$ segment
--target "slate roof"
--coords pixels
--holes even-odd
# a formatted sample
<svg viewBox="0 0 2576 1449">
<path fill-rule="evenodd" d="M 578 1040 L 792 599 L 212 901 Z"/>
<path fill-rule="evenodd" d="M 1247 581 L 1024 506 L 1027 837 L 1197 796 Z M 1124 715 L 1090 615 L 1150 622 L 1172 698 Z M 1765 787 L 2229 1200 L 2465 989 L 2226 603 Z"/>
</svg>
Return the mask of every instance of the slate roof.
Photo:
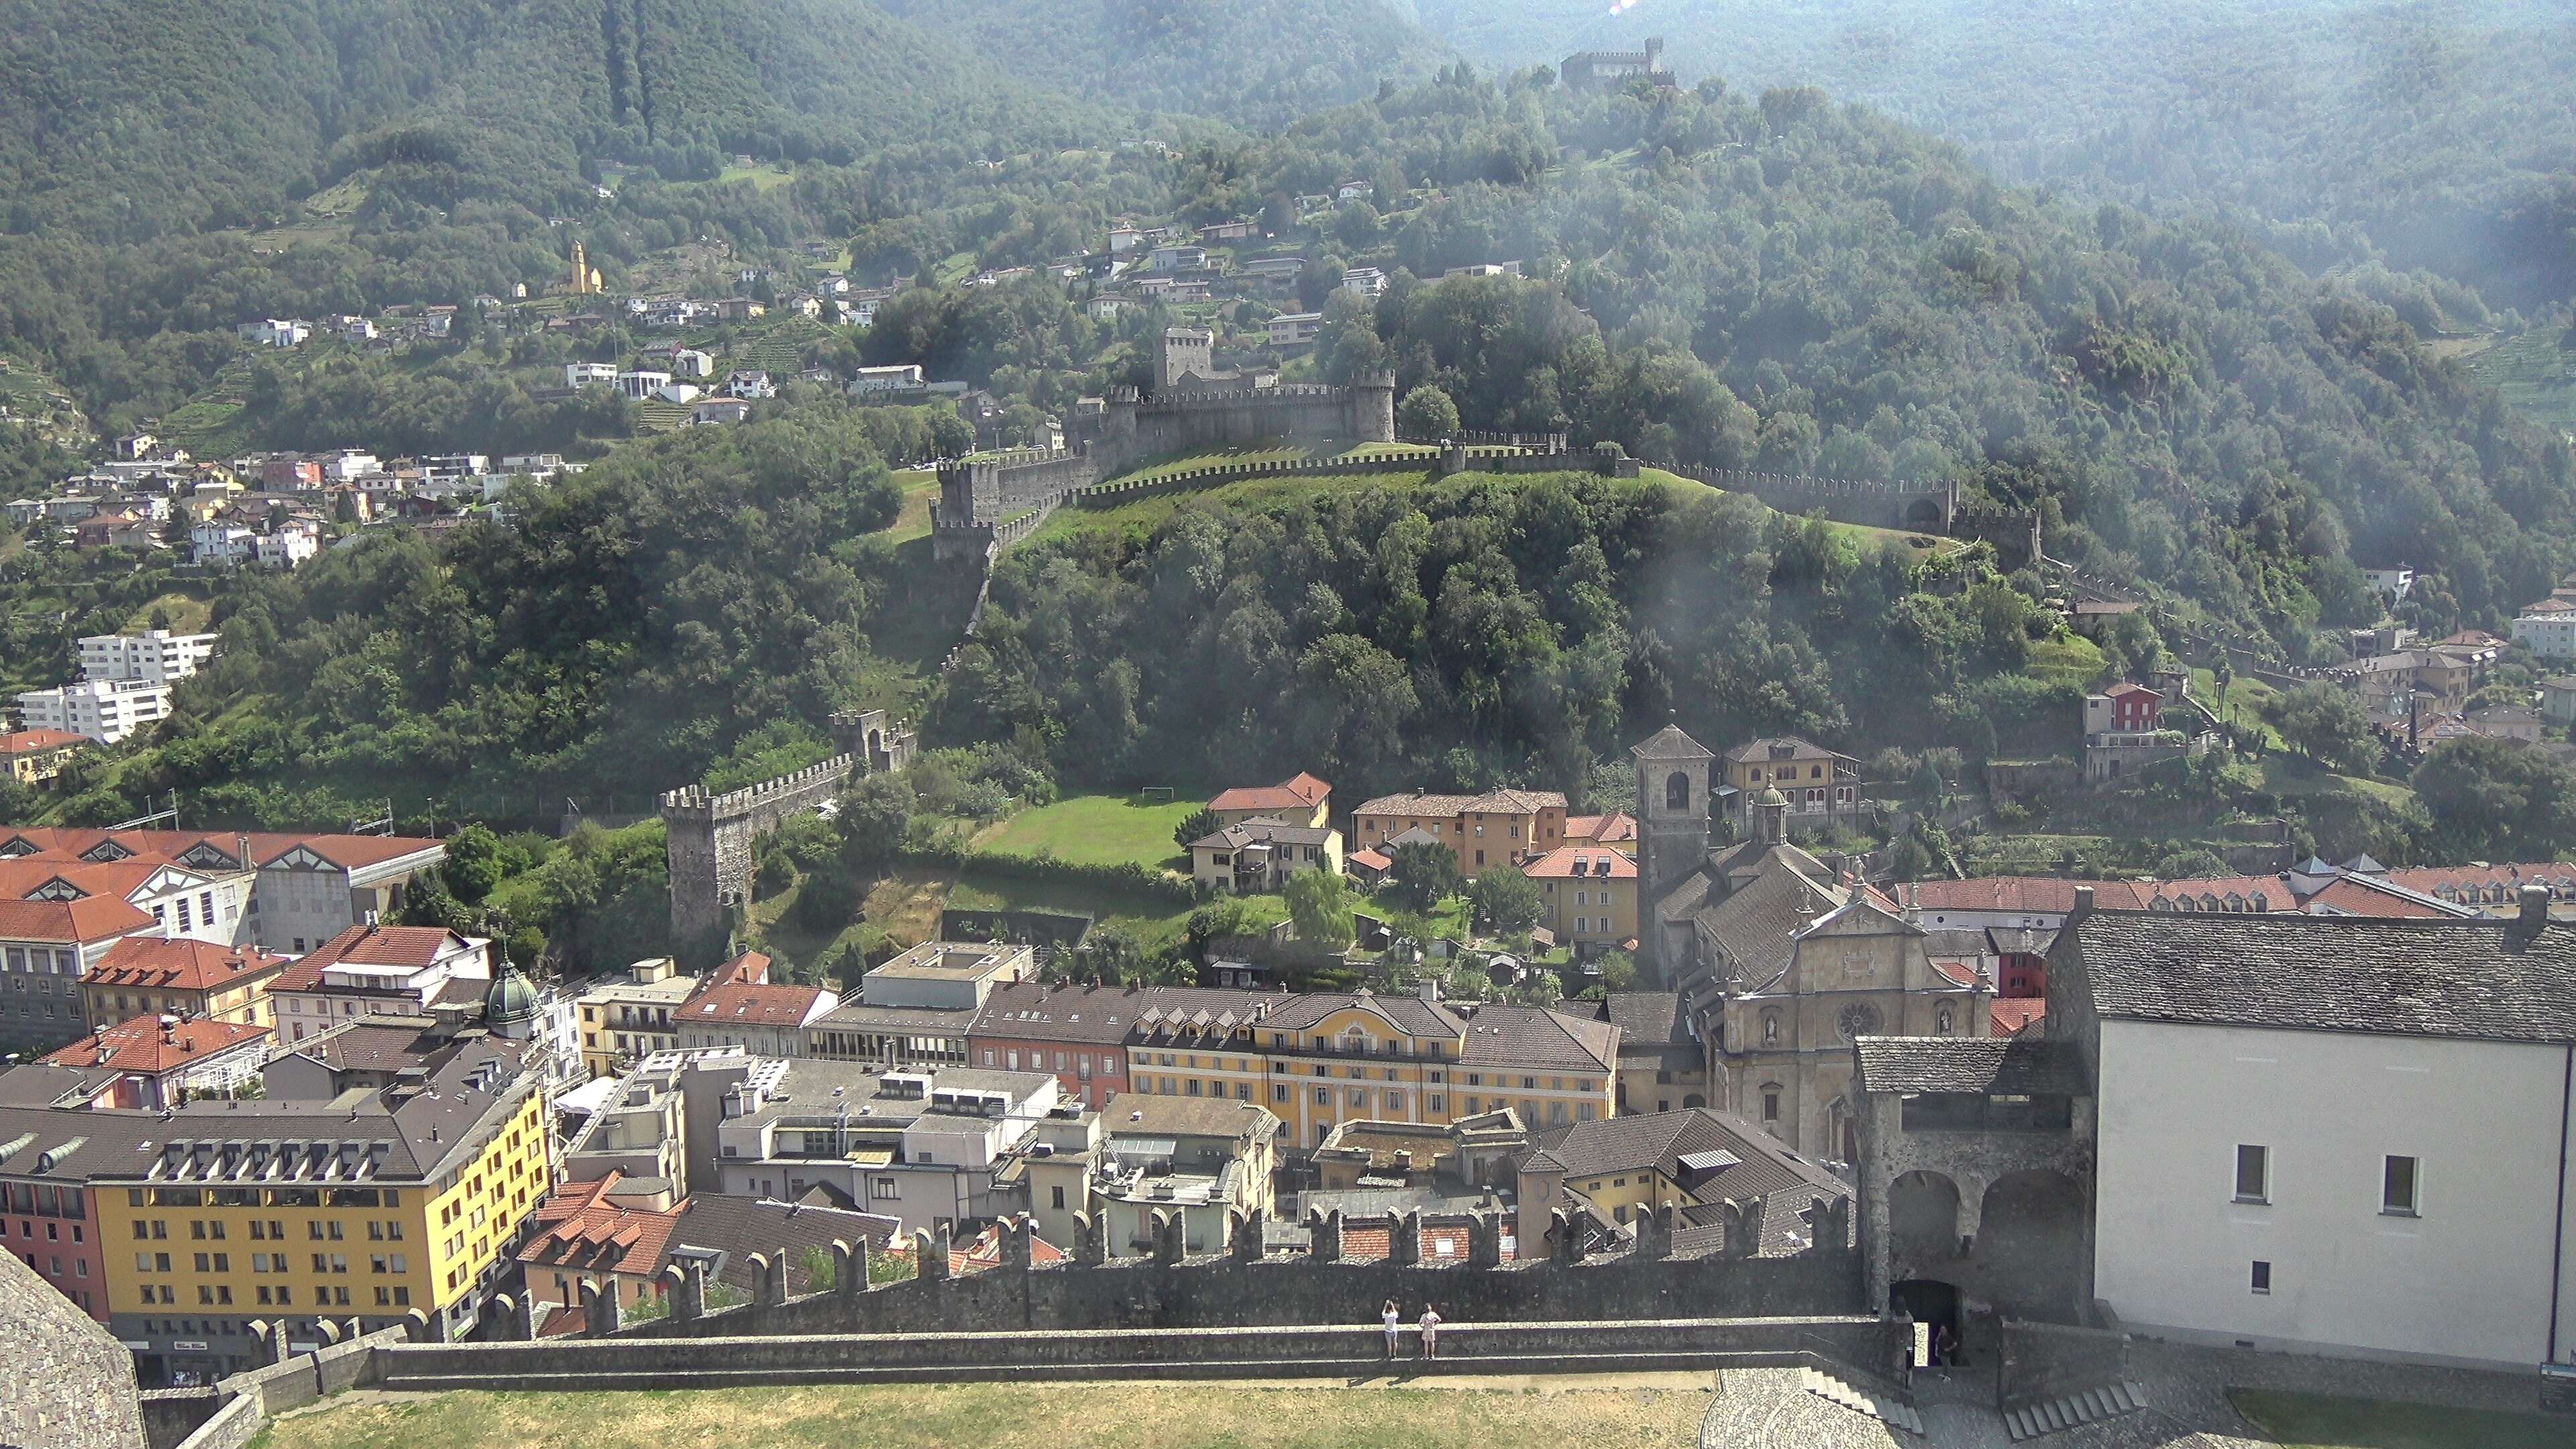
<svg viewBox="0 0 2576 1449">
<path fill-rule="evenodd" d="M 1850 1187 L 1818 1163 L 1807 1160 L 1745 1118 L 1708 1108 L 1691 1108 L 1680 1111 L 1616 1117 L 1555 1130 L 1540 1139 L 1539 1149 L 1523 1161 L 1524 1167 L 1560 1166 L 1569 1185 L 1598 1177 L 1652 1169 L 1686 1186 L 1697 1203 L 1712 1204 L 1732 1199 L 1785 1197 L 1766 1206 L 1764 1247 L 1785 1246 L 1785 1235 L 1804 1230 L 1795 1213 L 1819 1196 L 1849 1197 Z M 1720 1152 L 1738 1160 L 1705 1175 L 1684 1167 L 1683 1157 Z"/>
<path fill-rule="evenodd" d="M 2089 1095 L 2092 1090 L 2070 1045 L 2036 1038 L 1861 1037 L 1855 1043 L 1861 1089 L 1867 1092 L 2056 1096 Z"/>
<path fill-rule="evenodd" d="M 1711 761 L 1716 757 L 1676 725 L 1670 724 L 1630 750 L 1633 758 L 1651 761 Z"/>
<path fill-rule="evenodd" d="M 2075 967 L 2084 973 L 2095 1014 L 2104 1018 L 2552 1043 L 2576 1040 L 2576 931 L 2559 924 L 2531 934 L 2512 921 L 2497 919 L 2400 920 L 2347 916 L 2095 912 L 2071 926 Z"/>
<path fill-rule="evenodd" d="M 1618 1058 L 1619 1029 L 1611 1023 L 1582 1020 L 1539 1008 L 1489 1004 L 1479 1008 L 1469 1023 L 1461 1056 L 1463 1064 L 1605 1072 L 1614 1068 Z"/>
<path fill-rule="evenodd" d="M 1899 899 L 1908 909 L 1918 911 L 1979 911 L 2061 915 L 2074 910 L 2076 887 L 2087 885 L 2094 887 L 2098 909 L 2131 908 L 2144 904 L 2134 887 L 2124 882 L 2082 881 L 2052 877 L 1992 877 L 1950 881 L 1930 880 L 1899 886 Z"/>
<path fill-rule="evenodd" d="M 1192 843 L 1192 848 L 1237 849 L 1263 843 L 1278 843 L 1319 846 L 1328 842 L 1335 833 L 1329 828 L 1295 826 L 1270 817 L 1258 817 L 1223 828 Z"/>
<path fill-rule="evenodd" d="M 1250 1018 L 1265 1003 L 1274 1007 L 1287 999 L 1282 994 L 1208 988 L 1131 986 L 1051 987 L 1035 981 L 997 985 L 968 1027 L 970 1037 L 1073 1043 L 1114 1044 L 1125 1041 L 1143 1013 L 1152 1008 L 1167 1016 L 1176 1011 L 1193 1015 L 1202 1009 L 1214 1017 L 1230 1011 L 1239 1019 Z"/>
<path fill-rule="evenodd" d="M 1277 1134 L 1280 1119 L 1262 1106 L 1219 1098 L 1130 1093 L 1115 1094 L 1100 1110 L 1100 1126 L 1104 1139 L 1194 1137 L 1256 1140 Z"/>
</svg>

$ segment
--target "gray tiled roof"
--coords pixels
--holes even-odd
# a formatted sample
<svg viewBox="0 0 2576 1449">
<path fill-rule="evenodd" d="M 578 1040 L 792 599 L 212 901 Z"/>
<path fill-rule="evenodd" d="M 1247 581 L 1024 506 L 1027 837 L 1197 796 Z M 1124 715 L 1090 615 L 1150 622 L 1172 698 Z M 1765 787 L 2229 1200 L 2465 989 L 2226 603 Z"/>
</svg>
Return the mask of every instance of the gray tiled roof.
<svg viewBox="0 0 2576 1449">
<path fill-rule="evenodd" d="M 2555 923 L 2533 935 L 2513 921 L 2498 919 L 2397 919 L 2351 916 L 2096 912 L 2067 927 L 2097 1015 L 2110 1018 L 2514 1041 L 2564 1042 L 2576 1038 L 2576 929 Z"/>
<path fill-rule="evenodd" d="M 1848 1195 L 1848 1188 L 1825 1168 L 1804 1158 L 1745 1118 L 1706 1107 L 1672 1112 L 1616 1117 L 1555 1130 L 1540 1138 L 1540 1149 L 1524 1160 L 1524 1166 L 1561 1166 L 1569 1183 L 1607 1175 L 1653 1169 L 1678 1180 L 1683 1174 L 1678 1160 L 1686 1154 L 1724 1152 L 1739 1160 L 1692 1187 L 1694 1197 L 1702 1202 L 1759 1197 L 1786 1191 Z"/>
<path fill-rule="evenodd" d="M 2070 1043 L 2026 1038 L 1862 1037 L 1855 1042 L 1861 1088 L 1867 1092 L 2057 1096 L 2091 1094 Z"/>
</svg>

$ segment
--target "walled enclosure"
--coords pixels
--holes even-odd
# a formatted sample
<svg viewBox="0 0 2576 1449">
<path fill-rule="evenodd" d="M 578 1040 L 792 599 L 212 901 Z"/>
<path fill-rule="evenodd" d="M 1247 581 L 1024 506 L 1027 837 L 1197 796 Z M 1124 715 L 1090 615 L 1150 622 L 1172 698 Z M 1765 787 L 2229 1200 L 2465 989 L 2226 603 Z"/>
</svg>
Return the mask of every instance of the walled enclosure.
<svg viewBox="0 0 2576 1449">
<path fill-rule="evenodd" d="M 678 951 L 703 950 L 703 943 L 720 940 L 730 921 L 730 909 L 750 899 L 757 838 L 790 818 L 815 811 L 836 794 L 843 780 L 859 768 L 859 757 L 845 753 L 788 775 L 716 796 L 695 785 L 664 793 L 659 803 L 666 826 L 673 944 Z"/>
</svg>

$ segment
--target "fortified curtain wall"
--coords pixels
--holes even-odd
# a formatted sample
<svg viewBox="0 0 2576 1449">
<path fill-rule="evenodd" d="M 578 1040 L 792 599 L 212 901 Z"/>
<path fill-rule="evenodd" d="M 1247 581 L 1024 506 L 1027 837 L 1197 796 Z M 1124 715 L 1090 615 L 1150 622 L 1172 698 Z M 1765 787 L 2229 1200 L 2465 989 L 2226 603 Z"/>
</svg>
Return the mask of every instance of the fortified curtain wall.
<svg viewBox="0 0 2576 1449">
<path fill-rule="evenodd" d="M 845 753 L 788 775 L 716 796 L 695 785 L 664 793 L 659 804 L 667 832 L 666 854 L 671 894 L 671 921 L 674 948 L 687 952 L 719 937 L 729 924 L 731 907 L 750 901 L 757 838 L 791 818 L 814 812 L 837 794 L 843 780 L 861 769 L 859 756 Z"/>
</svg>

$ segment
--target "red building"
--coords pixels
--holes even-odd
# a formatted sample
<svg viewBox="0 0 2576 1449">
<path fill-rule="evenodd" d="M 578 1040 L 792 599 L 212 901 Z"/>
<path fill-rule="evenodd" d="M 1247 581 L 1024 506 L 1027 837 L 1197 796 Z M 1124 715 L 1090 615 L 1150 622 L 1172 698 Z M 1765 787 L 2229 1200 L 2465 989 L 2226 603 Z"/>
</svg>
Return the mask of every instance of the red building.
<svg viewBox="0 0 2576 1449">
<path fill-rule="evenodd" d="M 2107 728 L 2114 731 L 2153 731 L 2159 728 L 2163 698 L 2155 690 L 2125 681 L 2106 690 L 2103 697 L 2108 701 L 2110 718 Z"/>
</svg>

